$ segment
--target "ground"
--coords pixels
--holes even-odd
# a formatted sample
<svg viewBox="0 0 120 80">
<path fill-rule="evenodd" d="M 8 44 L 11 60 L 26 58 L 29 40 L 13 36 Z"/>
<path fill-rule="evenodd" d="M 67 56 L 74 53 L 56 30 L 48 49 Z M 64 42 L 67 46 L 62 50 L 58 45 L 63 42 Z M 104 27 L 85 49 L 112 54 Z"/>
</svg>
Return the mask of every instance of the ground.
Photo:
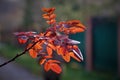
<svg viewBox="0 0 120 80">
<path fill-rule="evenodd" d="M 25 69 L 19 66 L 17 66 L 19 65 L 13 62 L 9 64 L 8 64 L 3 67 L 0 68 L 0 80 L 42 80 L 41 77 L 39 77 L 31 73 Z M 0 64 L 6 61 L 7 60 L 1 57 L 0 58 Z"/>
</svg>

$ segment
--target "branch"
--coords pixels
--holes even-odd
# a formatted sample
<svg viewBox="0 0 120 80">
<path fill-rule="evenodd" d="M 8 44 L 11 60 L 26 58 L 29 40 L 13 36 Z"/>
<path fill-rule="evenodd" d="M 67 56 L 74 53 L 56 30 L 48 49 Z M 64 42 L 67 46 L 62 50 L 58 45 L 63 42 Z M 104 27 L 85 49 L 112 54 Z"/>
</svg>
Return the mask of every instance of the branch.
<svg viewBox="0 0 120 80">
<path fill-rule="evenodd" d="M 19 57 L 23 55 L 23 54 L 27 54 L 25 53 L 30 49 L 35 45 L 37 45 L 35 44 L 39 42 L 39 40 L 36 42 L 28 48 L 26 49 L 22 52 L 16 55 L 16 56 L 9 60 L 1 64 L 0 63 L 0 67 L 2 67 L 15 60 Z"/>
</svg>

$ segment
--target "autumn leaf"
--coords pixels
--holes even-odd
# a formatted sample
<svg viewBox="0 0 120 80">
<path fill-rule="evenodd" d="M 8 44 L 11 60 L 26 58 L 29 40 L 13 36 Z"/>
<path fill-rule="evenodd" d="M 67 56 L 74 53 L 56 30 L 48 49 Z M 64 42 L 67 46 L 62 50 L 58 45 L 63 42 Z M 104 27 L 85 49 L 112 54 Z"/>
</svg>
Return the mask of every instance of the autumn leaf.
<svg viewBox="0 0 120 80">
<path fill-rule="evenodd" d="M 70 56 L 69 53 L 65 53 L 65 55 L 62 55 L 63 59 L 67 62 L 71 61 L 70 60 Z"/>
<path fill-rule="evenodd" d="M 70 62 L 71 57 L 79 62 L 81 62 L 83 59 L 83 57 L 81 52 L 77 44 L 80 44 L 80 42 L 69 38 L 69 34 L 73 34 L 85 31 L 86 29 L 86 27 L 79 21 L 81 20 L 73 20 L 63 21 L 57 22 L 56 19 L 56 14 L 54 13 L 55 9 L 54 7 L 50 8 L 42 8 L 42 10 L 44 13 L 42 16 L 46 21 L 47 24 L 49 24 L 49 28 L 47 28 L 45 32 L 37 34 L 37 33 L 33 31 L 23 32 L 18 32 L 14 33 L 17 37 L 18 41 L 20 44 L 24 44 L 27 43 L 28 45 L 25 49 L 24 53 L 25 52 L 28 51 L 30 56 L 33 58 L 38 58 L 39 60 L 39 64 L 44 66 L 44 70 L 47 71 L 51 70 L 56 73 L 59 74 L 63 71 L 62 70 L 59 64 L 60 64 L 60 61 L 58 60 L 54 60 L 52 59 L 56 59 L 54 55 L 53 56 L 53 52 L 55 52 L 54 54 L 58 54 L 56 55 L 61 56 L 62 59 L 67 62 Z"/>
<path fill-rule="evenodd" d="M 44 66 L 45 71 L 49 71 L 51 67 L 49 63 L 47 61 Z"/>
<path fill-rule="evenodd" d="M 52 44 L 48 43 L 47 46 L 49 46 L 51 49 L 56 50 L 56 47 Z"/>
<path fill-rule="evenodd" d="M 56 63 L 52 63 L 51 66 L 51 70 L 57 73 L 58 74 L 60 74 L 62 71 L 61 67 L 57 64 Z"/>
<path fill-rule="evenodd" d="M 69 52 L 69 55 L 73 58 L 79 62 L 81 62 L 80 58 L 77 57 L 73 52 Z"/>
<path fill-rule="evenodd" d="M 48 60 L 49 63 L 60 63 L 60 61 L 56 60 Z"/>
<path fill-rule="evenodd" d="M 52 19 L 56 18 L 56 14 L 51 14 L 50 17 L 50 19 Z"/>
<path fill-rule="evenodd" d="M 24 44 L 28 41 L 28 37 L 26 36 L 20 36 L 18 37 L 18 41 L 20 44 Z"/>
<path fill-rule="evenodd" d="M 46 59 L 41 59 L 39 62 L 41 65 L 45 63 Z"/>
<path fill-rule="evenodd" d="M 56 46 L 56 50 L 58 55 L 61 55 L 61 50 L 60 49 L 61 47 L 60 46 Z"/>
<path fill-rule="evenodd" d="M 32 58 L 36 58 L 37 56 L 37 52 L 33 49 L 29 49 L 29 53 Z"/>
<path fill-rule="evenodd" d="M 53 13 L 55 9 L 54 7 L 52 8 L 42 8 L 43 13 L 44 12 L 51 13 Z"/>
<path fill-rule="evenodd" d="M 59 61 L 55 60 L 49 60 L 45 63 L 44 67 L 45 71 L 47 71 L 51 70 L 56 73 L 59 74 L 63 71 L 62 70 L 60 66 L 57 64 L 60 63 Z"/>
<path fill-rule="evenodd" d="M 45 19 L 50 20 L 50 16 L 48 14 L 44 14 L 41 16 Z"/>
<path fill-rule="evenodd" d="M 18 42 L 21 44 L 24 44 L 28 41 L 26 39 L 22 39 L 18 38 Z"/>
<path fill-rule="evenodd" d="M 39 43 L 38 43 L 34 46 L 35 50 L 41 50 L 42 48 L 41 44 Z"/>
<path fill-rule="evenodd" d="M 52 49 L 51 48 L 47 46 L 46 48 L 48 55 L 52 55 Z"/>
</svg>

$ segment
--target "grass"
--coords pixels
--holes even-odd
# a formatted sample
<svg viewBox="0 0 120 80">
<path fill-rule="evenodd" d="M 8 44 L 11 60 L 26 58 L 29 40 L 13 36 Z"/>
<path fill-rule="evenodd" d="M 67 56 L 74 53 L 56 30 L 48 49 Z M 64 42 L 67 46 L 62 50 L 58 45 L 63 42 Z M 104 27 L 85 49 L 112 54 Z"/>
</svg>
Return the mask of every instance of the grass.
<svg viewBox="0 0 120 80">
<path fill-rule="evenodd" d="M 85 71 L 85 69 L 81 66 L 79 65 L 81 64 L 74 62 L 72 62 L 68 64 L 63 66 L 63 73 L 61 79 L 62 80 L 118 80 L 116 76 L 116 75 L 111 72 L 104 72 L 100 71 L 102 72 L 98 71 L 89 72 Z M 40 67 L 37 63 L 35 59 L 33 59 L 28 55 L 26 54 L 16 59 L 15 62 L 17 62 L 19 65 L 24 67 L 33 73 L 39 75 L 41 74 L 40 71 L 41 68 Z M 18 48 L 8 45 L 10 46 L 4 46 L 0 48 L 0 55 L 1 55 L 9 59 L 15 56 L 16 54 L 21 52 L 23 50 Z"/>
</svg>

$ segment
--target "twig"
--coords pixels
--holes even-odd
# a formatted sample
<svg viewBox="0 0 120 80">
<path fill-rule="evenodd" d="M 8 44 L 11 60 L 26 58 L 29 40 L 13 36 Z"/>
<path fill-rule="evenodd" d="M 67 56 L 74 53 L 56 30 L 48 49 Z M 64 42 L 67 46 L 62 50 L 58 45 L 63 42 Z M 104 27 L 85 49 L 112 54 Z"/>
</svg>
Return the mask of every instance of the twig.
<svg viewBox="0 0 120 80">
<path fill-rule="evenodd" d="M 9 60 L 1 64 L 0 63 L 0 67 L 2 67 L 15 60 L 19 57 L 23 55 L 24 53 L 25 55 L 27 51 L 32 48 L 35 44 L 39 42 L 38 40 L 36 43 L 35 41 L 34 45 L 33 43 L 31 47 L 30 45 L 30 47 L 26 49 L 22 52 L 16 55 L 16 56 Z"/>
</svg>

